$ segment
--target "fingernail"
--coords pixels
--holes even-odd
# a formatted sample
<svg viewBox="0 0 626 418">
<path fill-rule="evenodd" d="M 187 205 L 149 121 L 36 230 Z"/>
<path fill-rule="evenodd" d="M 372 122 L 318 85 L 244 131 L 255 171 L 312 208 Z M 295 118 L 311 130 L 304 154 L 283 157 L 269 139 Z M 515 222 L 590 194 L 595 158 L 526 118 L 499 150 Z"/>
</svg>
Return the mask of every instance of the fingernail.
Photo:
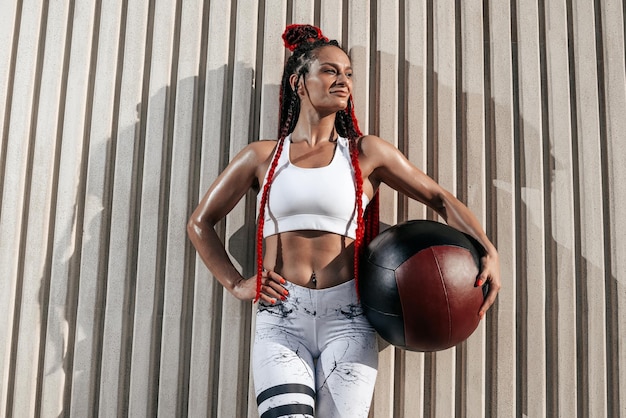
<svg viewBox="0 0 626 418">
<path fill-rule="evenodd" d="M 286 282 L 286 280 L 282 278 L 281 277 L 280 282 L 281 284 L 285 284 Z"/>
<path fill-rule="evenodd" d="M 288 290 L 284 289 L 283 292 L 284 295 L 288 295 L 289 294 Z"/>
<path fill-rule="evenodd" d="M 478 287 L 482 286 L 483 282 L 482 279 L 478 279 L 477 281 L 477 285 Z"/>
<path fill-rule="evenodd" d="M 280 297 L 282 301 L 285 301 L 286 299 L 286 297 L 284 296 L 282 296 Z"/>
<path fill-rule="evenodd" d="M 276 299 L 271 299 L 270 302 L 271 304 L 275 304 L 276 303 Z"/>
</svg>

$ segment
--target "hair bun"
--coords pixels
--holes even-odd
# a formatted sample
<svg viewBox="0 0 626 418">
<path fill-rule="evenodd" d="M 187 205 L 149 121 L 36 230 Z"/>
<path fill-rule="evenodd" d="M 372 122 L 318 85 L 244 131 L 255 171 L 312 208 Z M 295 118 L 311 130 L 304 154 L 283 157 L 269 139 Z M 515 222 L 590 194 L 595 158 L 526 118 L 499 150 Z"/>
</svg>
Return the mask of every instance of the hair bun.
<svg viewBox="0 0 626 418">
<path fill-rule="evenodd" d="M 292 24 L 287 26 L 282 36 L 286 48 L 293 52 L 298 47 L 306 42 L 314 42 L 318 40 L 323 40 L 328 41 L 328 38 L 323 35 L 320 28 L 306 24 Z"/>
</svg>

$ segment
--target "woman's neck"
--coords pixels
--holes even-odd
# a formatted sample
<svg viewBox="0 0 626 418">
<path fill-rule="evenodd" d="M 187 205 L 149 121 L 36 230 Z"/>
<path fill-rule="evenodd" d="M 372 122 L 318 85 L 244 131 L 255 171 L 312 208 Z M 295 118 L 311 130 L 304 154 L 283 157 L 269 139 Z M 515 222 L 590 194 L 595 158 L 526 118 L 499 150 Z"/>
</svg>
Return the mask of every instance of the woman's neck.
<svg viewBox="0 0 626 418">
<path fill-rule="evenodd" d="M 293 142 L 306 141 L 312 146 L 320 142 L 333 140 L 335 135 L 335 130 L 334 126 L 335 122 L 335 114 L 333 114 L 323 118 L 311 118 L 301 113 L 297 123 L 291 135 Z"/>
</svg>

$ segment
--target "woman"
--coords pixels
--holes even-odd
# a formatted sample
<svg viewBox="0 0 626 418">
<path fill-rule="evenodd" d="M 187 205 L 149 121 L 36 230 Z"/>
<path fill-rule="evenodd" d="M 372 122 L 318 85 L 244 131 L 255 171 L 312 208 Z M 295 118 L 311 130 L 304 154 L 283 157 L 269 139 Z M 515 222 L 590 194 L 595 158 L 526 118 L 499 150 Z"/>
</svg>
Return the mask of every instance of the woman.
<svg viewBox="0 0 626 418">
<path fill-rule="evenodd" d="M 360 308 L 355 281 L 358 277 L 358 256 L 367 227 L 363 218 L 364 210 L 382 182 L 432 208 L 452 226 L 475 237 L 486 250 L 476 285 L 490 282 L 490 290 L 477 315 L 482 317 L 493 303 L 500 287 L 498 253 L 469 209 L 406 159 L 398 149 L 374 135 L 361 136 L 351 103 L 352 71 L 350 59 L 337 43 L 324 37 L 319 29 L 308 25 L 289 25 L 282 36 L 286 45 L 293 53 L 286 63 L 280 94 L 281 106 L 279 140 L 252 142 L 237 155 L 211 186 L 190 219 L 188 227 L 189 236 L 203 261 L 221 284 L 236 298 L 246 301 L 259 300 L 253 356 L 253 371 L 259 412 L 262 417 L 292 415 L 328 417 L 367 417 L 375 382 L 378 353 L 375 334 Z M 258 270 L 255 277 L 246 280 L 234 267 L 214 229 L 215 224 L 226 216 L 251 187 L 258 191 Z"/>
</svg>

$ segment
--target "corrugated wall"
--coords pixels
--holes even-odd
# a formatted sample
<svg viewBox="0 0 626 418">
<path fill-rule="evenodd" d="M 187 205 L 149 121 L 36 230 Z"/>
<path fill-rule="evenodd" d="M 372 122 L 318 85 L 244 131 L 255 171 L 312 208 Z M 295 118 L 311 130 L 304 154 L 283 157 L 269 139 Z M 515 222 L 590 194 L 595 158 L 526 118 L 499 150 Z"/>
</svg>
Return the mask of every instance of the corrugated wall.
<svg viewBox="0 0 626 418">
<path fill-rule="evenodd" d="M 184 0 L 2 0 L 0 18 L 0 305 L 0 416 L 256 417 L 249 367 L 253 307 L 226 295 L 196 257 L 185 235 L 185 221 L 212 180 L 238 150 L 252 140 L 276 137 L 278 88 L 285 52 L 279 37 L 288 22 L 312 22 L 341 42 L 351 54 L 356 73 L 355 97 L 361 128 L 397 144 L 410 159 L 467 202 L 480 219 L 501 253 L 503 288 L 496 304 L 473 336 L 457 348 L 433 354 L 409 353 L 381 345 L 380 370 L 371 417 L 626 417 L 626 190 L 626 86 L 625 3 L 617 0 L 260 0 L 203 1 Z M 218 227 L 231 255 L 246 274 L 252 275 L 254 200 L 251 195 Z M 383 189 L 382 220 L 387 224 L 430 215 L 422 206 Z"/>
</svg>

